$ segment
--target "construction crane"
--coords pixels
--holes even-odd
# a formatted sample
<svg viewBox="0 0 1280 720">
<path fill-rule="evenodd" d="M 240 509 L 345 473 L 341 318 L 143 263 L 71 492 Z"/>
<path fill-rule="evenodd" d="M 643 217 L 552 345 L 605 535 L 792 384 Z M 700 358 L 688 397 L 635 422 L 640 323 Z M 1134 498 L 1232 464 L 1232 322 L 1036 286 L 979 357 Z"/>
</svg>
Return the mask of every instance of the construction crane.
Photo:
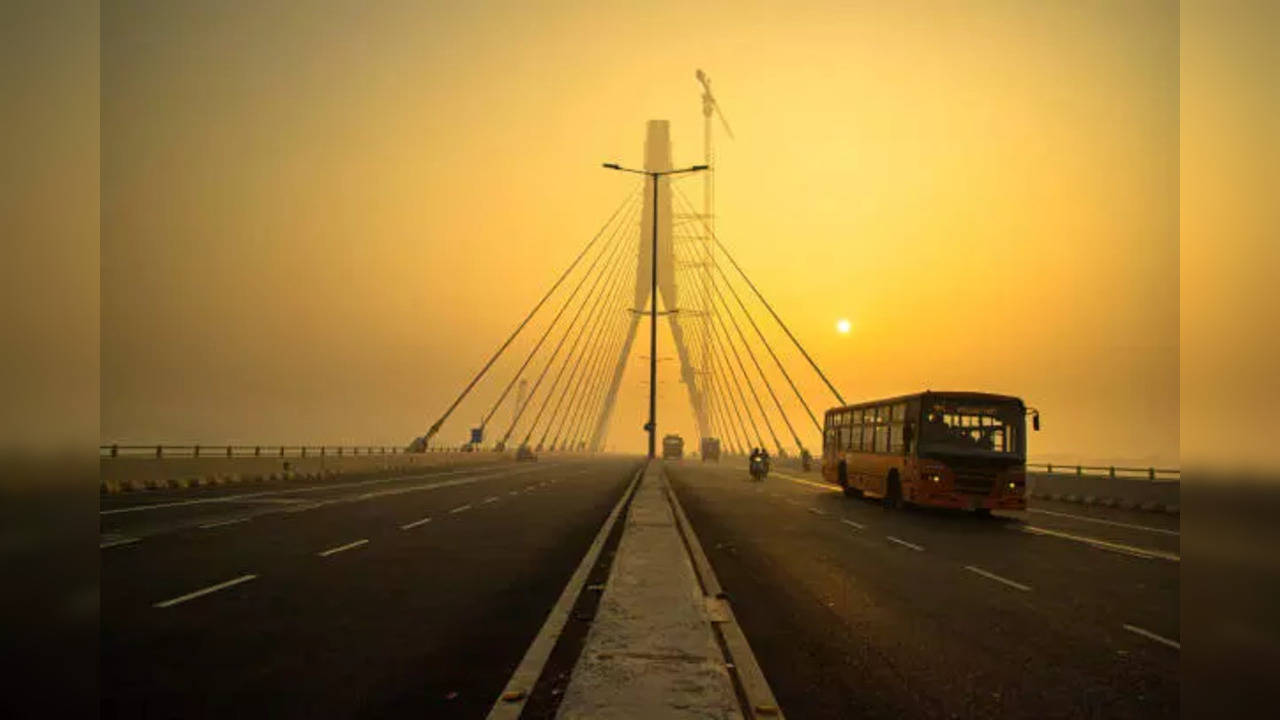
<svg viewBox="0 0 1280 720">
<path fill-rule="evenodd" d="M 702 88 L 702 111 L 704 118 L 704 161 L 709 170 L 703 173 L 703 210 L 702 219 L 703 227 L 702 280 L 704 288 L 713 281 L 715 215 L 714 210 L 714 178 L 717 166 L 714 160 L 714 147 L 712 129 L 712 116 L 717 114 L 728 138 L 733 139 L 734 135 L 711 89 L 711 80 L 701 69 L 697 69 L 695 75 Z M 709 356 L 710 322 L 711 307 L 702 307 L 701 362 L 705 365 Z M 710 368 L 702 367 L 697 377 L 706 378 Z M 704 386 L 702 396 L 707 396 L 711 389 Z M 710 301 L 708 296 L 704 301 Z"/>
<path fill-rule="evenodd" d="M 704 216 L 709 228 L 714 229 L 714 173 L 716 168 L 714 162 L 714 147 L 712 131 L 712 118 L 713 114 L 718 116 L 725 131 L 730 139 L 735 138 L 725 116 L 712 92 L 710 79 L 700 68 L 696 72 L 696 78 L 702 86 L 702 110 L 704 118 L 704 150 L 705 164 L 711 169 L 703 174 L 704 182 Z"/>
</svg>

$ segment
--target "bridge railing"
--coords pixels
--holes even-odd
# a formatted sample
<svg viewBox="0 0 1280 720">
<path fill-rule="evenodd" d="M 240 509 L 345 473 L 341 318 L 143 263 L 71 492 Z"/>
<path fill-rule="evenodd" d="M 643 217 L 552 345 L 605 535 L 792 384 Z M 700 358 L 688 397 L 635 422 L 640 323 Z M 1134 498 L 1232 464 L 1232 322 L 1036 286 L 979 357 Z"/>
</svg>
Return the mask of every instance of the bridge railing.
<svg viewBox="0 0 1280 720">
<path fill-rule="evenodd" d="M 405 448 L 393 446 L 347 445 L 207 445 L 201 444 L 179 445 L 170 444 L 138 445 L 111 444 L 100 446 L 100 458 L 130 457 L 135 458 L 186 458 L 307 457 L 389 455 L 407 452 Z M 442 452 L 457 451 L 459 448 L 432 447 L 427 452 Z"/>
<path fill-rule="evenodd" d="M 1175 468 L 1139 467 L 1129 467 L 1109 465 L 1088 465 L 1057 463 L 1026 463 L 1028 471 L 1041 472 L 1050 475 L 1073 475 L 1083 477 L 1099 477 L 1145 479 L 1154 482 L 1180 482 L 1180 469 Z"/>
</svg>

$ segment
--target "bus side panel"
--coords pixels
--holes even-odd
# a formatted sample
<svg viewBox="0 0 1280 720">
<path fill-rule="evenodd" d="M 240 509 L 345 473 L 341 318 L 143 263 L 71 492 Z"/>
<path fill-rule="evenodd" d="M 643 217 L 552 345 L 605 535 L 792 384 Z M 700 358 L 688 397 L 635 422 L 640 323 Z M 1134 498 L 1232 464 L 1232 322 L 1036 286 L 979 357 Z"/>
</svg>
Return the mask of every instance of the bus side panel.
<svg viewBox="0 0 1280 720">
<path fill-rule="evenodd" d="M 821 474 L 825 483 L 838 484 L 838 466 L 839 458 L 835 456 L 828 457 L 824 456 L 821 468 Z"/>
<path fill-rule="evenodd" d="M 920 483 L 919 460 L 913 457 L 904 457 L 901 462 L 901 467 L 899 473 L 903 493 L 903 497 L 909 501 L 913 501 L 921 486 Z"/>
<path fill-rule="evenodd" d="M 855 452 L 849 454 L 848 463 L 850 484 L 867 494 L 874 493 L 875 454 Z"/>
<path fill-rule="evenodd" d="M 860 489 L 867 495 L 873 497 L 883 497 L 886 492 L 888 476 L 892 470 L 897 469 L 904 488 L 908 476 L 903 461 L 903 457 L 895 454 L 879 453 L 850 453 L 849 462 L 850 484 Z"/>
</svg>

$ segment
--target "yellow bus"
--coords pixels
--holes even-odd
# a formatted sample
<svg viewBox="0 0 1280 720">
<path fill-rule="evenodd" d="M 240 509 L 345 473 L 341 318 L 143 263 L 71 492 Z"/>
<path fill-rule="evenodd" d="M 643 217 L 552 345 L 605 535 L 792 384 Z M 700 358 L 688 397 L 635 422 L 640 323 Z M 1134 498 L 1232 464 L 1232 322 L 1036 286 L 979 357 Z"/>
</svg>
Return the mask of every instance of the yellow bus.
<svg viewBox="0 0 1280 720">
<path fill-rule="evenodd" d="M 909 504 L 970 510 L 987 515 L 994 509 L 1025 510 L 1026 416 L 1031 413 L 1035 430 L 1039 430 L 1039 413 L 1017 397 L 985 393 L 928 391 L 920 393 L 830 409 L 825 414 L 822 471 L 825 480 L 842 488 L 847 496 L 881 498 L 885 507 L 896 508 Z"/>
</svg>

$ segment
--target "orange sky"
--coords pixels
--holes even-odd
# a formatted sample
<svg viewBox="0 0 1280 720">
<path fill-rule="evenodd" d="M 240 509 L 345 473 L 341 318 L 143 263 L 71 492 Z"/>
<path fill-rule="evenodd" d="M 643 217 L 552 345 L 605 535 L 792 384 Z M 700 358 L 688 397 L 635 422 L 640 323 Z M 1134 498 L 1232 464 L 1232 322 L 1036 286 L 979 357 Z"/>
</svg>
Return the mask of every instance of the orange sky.
<svg viewBox="0 0 1280 720">
<path fill-rule="evenodd" d="M 632 186 L 598 167 L 605 160 L 640 163 L 645 120 L 670 119 L 677 164 L 702 158 L 696 67 L 707 70 L 738 139 L 721 142 L 717 183 L 719 233 L 850 400 L 931 388 L 981 389 L 1020 395 L 1044 413 L 1044 430 L 1030 441 L 1033 457 L 1178 463 L 1178 18 L 1175 4 L 1066 2 L 742 3 L 645 3 L 617 9 L 567 3 L 334 3 L 321 12 L 314 3 L 110 3 L 102 9 L 102 440 L 401 443 L 422 432 Z M 610 444 L 639 449 L 645 401 L 639 375 L 626 381 Z M 664 366 L 663 429 L 694 434 L 673 368 Z M 491 391 L 444 430 L 445 439 L 460 440 Z M 833 331 L 841 316 L 854 323 L 848 337 Z M 807 378 L 814 402 L 829 402 Z"/>
</svg>

